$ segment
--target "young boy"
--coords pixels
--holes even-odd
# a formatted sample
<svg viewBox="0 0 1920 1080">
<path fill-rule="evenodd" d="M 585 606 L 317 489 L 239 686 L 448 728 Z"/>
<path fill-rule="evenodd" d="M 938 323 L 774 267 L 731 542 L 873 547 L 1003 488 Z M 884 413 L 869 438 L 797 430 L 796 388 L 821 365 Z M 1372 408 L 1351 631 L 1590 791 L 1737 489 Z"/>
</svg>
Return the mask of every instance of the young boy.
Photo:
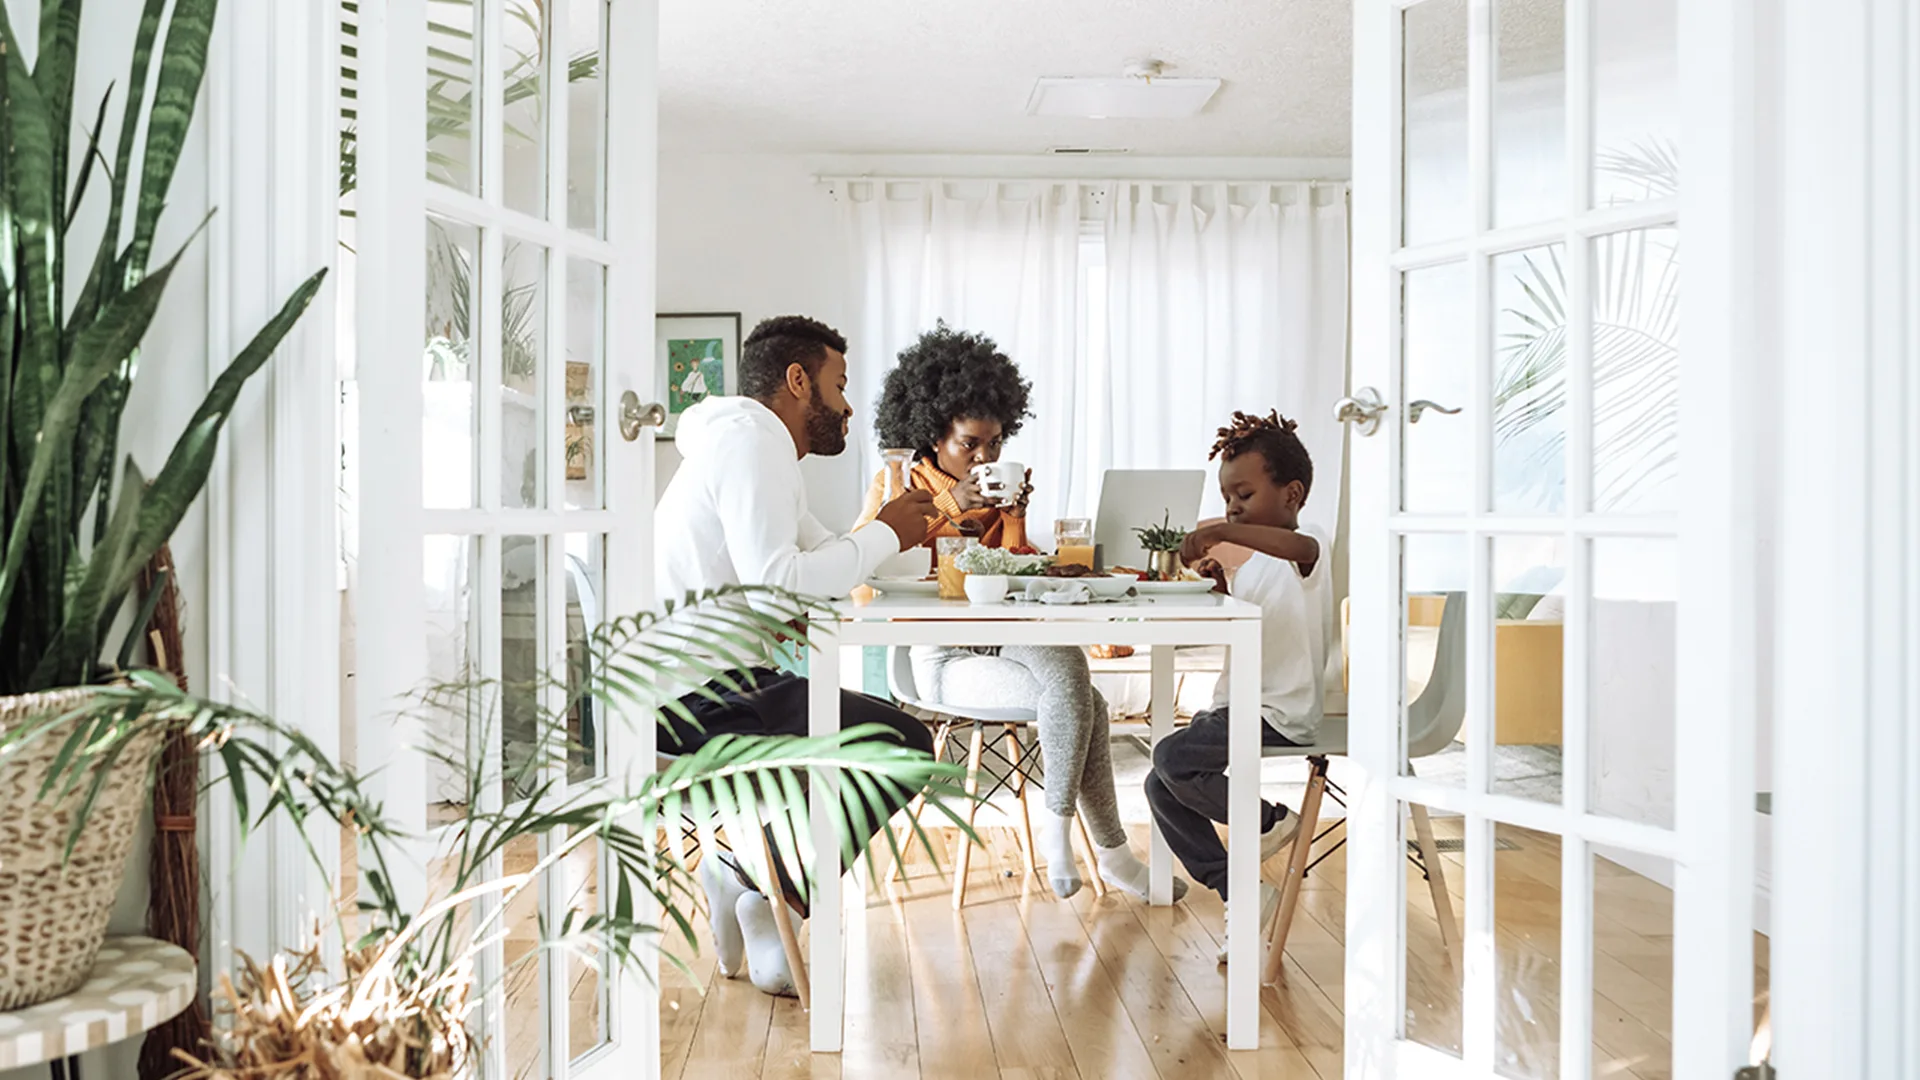
<svg viewBox="0 0 1920 1080">
<path fill-rule="evenodd" d="M 1265 745 L 1312 745 L 1322 715 L 1324 670 L 1332 624 L 1330 543 L 1321 531 L 1298 520 L 1312 483 L 1311 457 L 1295 432 L 1297 424 L 1274 413 L 1263 419 L 1236 412 L 1231 426 L 1221 429 L 1210 458 L 1221 459 L 1219 482 L 1227 509 L 1226 524 L 1204 527 L 1189 536 L 1182 554 L 1192 567 L 1215 580 L 1217 589 L 1263 609 L 1261 676 L 1262 735 Z M 1223 672 L 1210 709 L 1158 743 L 1145 787 L 1149 805 L 1173 852 L 1196 880 L 1227 898 L 1227 853 L 1213 825 L 1227 820 L 1228 678 Z M 1300 818 L 1285 807 L 1261 802 L 1261 862 L 1267 861 L 1297 834 Z M 1207 553 L 1226 542 L 1255 552 L 1229 582 L 1222 566 Z M 1266 925 L 1278 900 L 1277 889 L 1262 883 L 1261 926 Z"/>
</svg>

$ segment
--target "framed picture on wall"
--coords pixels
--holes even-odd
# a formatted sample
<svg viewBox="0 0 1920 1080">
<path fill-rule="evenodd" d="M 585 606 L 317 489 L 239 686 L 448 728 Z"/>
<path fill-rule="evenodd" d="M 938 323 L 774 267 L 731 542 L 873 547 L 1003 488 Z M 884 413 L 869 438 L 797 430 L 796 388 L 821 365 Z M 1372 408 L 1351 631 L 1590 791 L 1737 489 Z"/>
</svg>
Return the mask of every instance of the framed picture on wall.
<svg viewBox="0 0 1920 1080">
<path fill-rule="evenodd" d="M 737 313 L 663 313 L 656 316 L 656 390 L 669 415 L 660 435 L 665 438 L 674 438 L 681 413 L 705 398 L 736 393 L 742 317 Z"/>
</svg>

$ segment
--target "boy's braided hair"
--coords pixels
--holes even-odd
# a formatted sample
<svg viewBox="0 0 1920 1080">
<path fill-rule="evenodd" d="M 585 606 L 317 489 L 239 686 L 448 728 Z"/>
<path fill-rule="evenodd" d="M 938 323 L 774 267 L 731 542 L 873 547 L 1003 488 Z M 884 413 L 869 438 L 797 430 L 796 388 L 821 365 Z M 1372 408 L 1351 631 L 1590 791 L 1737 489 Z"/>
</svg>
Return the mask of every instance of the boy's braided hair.
<svg viewBox="0 0 1920 1080">
<path fill-rule="evenodd" d="M 1297 434 L 1297 421 L 1280 417 L 1275 409 L 1264 417 L 1236 411 L 1230 425 L 1219 429 L 1209 459 L 1232 460 L 1249 451 L 1260 454 L 1270 478 L 1279 486 L 1298 480 L 1302 484 L 1303 494 L 1311 491 L 1313 469 L 1311 457 Z"/>
</svg>

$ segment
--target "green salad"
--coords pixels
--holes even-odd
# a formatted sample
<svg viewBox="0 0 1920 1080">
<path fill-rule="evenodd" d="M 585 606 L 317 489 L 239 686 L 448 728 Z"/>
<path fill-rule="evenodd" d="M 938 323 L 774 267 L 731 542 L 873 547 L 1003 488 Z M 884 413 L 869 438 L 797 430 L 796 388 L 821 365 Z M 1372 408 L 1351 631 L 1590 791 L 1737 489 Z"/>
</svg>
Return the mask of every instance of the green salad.
<svg viewBox="0 0 1920 1080">
<path fill-rule="evenodd" d="M 976 546 L 967 549 L 954 558 L 954 567 L 966 573 L 983 575 L 1038 576 L 1052 564 L 1052 557 L 1045 555 L 1015 555 L 1003 549 L 983 546 Z"/>
</svg>

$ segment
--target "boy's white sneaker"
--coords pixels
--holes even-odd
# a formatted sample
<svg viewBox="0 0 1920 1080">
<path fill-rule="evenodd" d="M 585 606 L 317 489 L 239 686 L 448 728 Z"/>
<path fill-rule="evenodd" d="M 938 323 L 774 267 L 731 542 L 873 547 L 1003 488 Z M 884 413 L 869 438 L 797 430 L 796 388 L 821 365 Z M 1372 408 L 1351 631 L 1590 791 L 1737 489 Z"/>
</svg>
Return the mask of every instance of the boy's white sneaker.
<svg viewBox="0 0 1920 1080">
<path fill-rule="evenodd" d="M 1260 890 L 1260 917 L 1256 929 L 1256 940 L 1264 940 L 1264 932 L 1277 910 L 1280 899 L 1279 889 L 1263 881 Z M 1227 963 L 1229 957 L 1227 945 L 1223 944 L 1217 953 L 1217 963 L 1223 965 Z M 1225 906 L 1230 910 L 1231 900 Z M 1290 814 L 1289 819 L 1296 818 Z M 1297 819 L 1295 826 L 1297 832 Z"/>
</svg>

